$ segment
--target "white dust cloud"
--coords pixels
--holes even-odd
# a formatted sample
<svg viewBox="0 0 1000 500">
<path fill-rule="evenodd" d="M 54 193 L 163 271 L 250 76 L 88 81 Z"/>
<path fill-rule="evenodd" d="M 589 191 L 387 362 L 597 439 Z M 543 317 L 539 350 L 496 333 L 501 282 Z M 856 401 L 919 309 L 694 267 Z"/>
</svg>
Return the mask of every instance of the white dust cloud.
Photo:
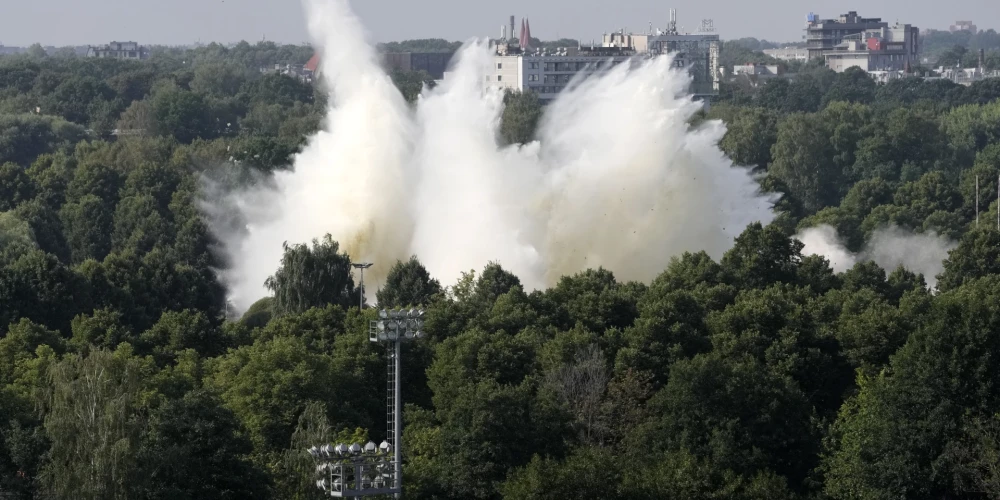
<svg viewBox="0 0 1000 500">
<path fill-rule="evenodd" d="M 856 254 L 849 251 L 840 241 L 836 230 L 827 224 L 800 231 L 796 238 L 804 244 L 802 255 L 820 255 L 829 260 L 833 270 L 839 273 L 849 269 L 859 262 L 872 261 L 890 273 L 901 266 L 915 273 L 922 274 L 929 287 L 935 289 L 937 281 L 936 277 L 944 271 L 944 262 L 948 257 L 948 253 L 958 245 L 934 232 L 914 233 L 892 226 L 874 231 L 862 251 Z"/>
<path fill-rule="evenodd" d="M 828 225 L 820 225 L 800 232 L 794 237 L 803 243 L 802 255 L 817 255 L 825 257 L 830 263 L 830 267 L 837 273 L 843 272 L 853 267 L 858 261 L 858 256 L 850 252 L 839 240 L 836 229 Z"/>
<path fill-rule="evenodd" d="M 501 147 L 496 134 L 503 109 L 501 92 L 483 90 L 483 80 L 494 60 L 483 42 L 470 42 L 461 50 L 447 79 L 409 108 L 378 64 L 374 49 L 364 42 L 364 31 L 344 0 L 318 0 L 307 3 L 311 32 L 323 58 L 322 72 L 331 92 L 327 123 L 294 160 L 292 171 L 277 174 L 273 187 L 237 196 L 247 223 L 246 234 L 226 241 L 232 267 L 225 275 L 235 307 L 244 309 L 267 293 L 262 284 L 279 266 L 283 242 L 302 243 L 329 233 L 356 260 L 376 263 L 365 278 L 378 284 L 393 263 L 415 254 L 442 283 L 454 283 L 462 273 L 496 260 L 520 277 L 528 289 L 550 286 L 559 276 L 602 265 L 622 279 L 648 281 L 665 268 L 670 258 L 683 252 L 703 250 L 719 259 L 749 222 L 773 220 L 773 198 L 763 195 L 748 169 L 735 167 L 716 146 L 725 130 L 719 121 L 692 129 L 687 122 L 702 107 L 686 94 L 691 80 L 685 70 L 674 68 L 670 56 L 632 65 L 622 64 L 601 76 L 579 81 L 546 109 L 535 144 Z"/>
</svg>

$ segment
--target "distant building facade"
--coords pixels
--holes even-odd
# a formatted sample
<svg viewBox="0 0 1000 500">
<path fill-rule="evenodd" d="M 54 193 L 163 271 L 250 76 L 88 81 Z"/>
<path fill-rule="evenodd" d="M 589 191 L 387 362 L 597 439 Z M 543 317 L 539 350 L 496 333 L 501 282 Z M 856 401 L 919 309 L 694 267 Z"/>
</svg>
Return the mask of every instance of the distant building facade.
<svg viewBox="0 0 1000 500">
<path fill-rule="evenodd" d="M 652 57 L 669 54 L 674 55 L 676 66 L 688 68 L 692 76 L 692 93 L 699 97 L 704 97 L 717 95 L 720 81 L 719 61 L 721 50 L 721 41 L 718 34 L 708 32 L 689 34 L 677 33 L 673 20 L 670 28 L 647 34 L 630 34 L 623 31 L 603 35 L 602 46 L 606 48 L 623 48 L 632 50 L 637 54 Z"/>
<path fill-rule="evenodd" d="M 974 34 L 978 32 L 977 26 L 970 21 L 957 21 L 949 27 L 949 31 L 953 33 L 962 31 L 966 31 L 970 32 Z"/>
<path fill-rule="evenodd" d="M 99 46 L 90 46 L 87 52 L 87 57 L 98 58 L 106 58 L 128 60 L 142 60 L 148 58 L 149 54 L 148 50 L 136 42 L 111 42 L 110 44 Z"/>
<path fill-rule="evenodd" d="M 691 90 L 695 97 L 707 101 L 718 94 L 721 73 L 719 65 L 721 42 L 709 20 L 703 23 L 702 32 L 694 34 L 679 34 L 676 28 L 676 12 L 672 9 L 668 28 L 642 34 L 628 33 L 624 30 L 604 34 L 599 47 L 595 42 L 588 46 L 564 47 L 556 49 L 534 49 L 530 47 L 530 23 L 522 21 L 521 37 L 515 36 L 512 17 L 509 33 L 505 25 L 501 30 L 501 39 L 496 42 L 493 71 L 485 77 L 486 86 L 535 92 L 543 102 L 553 99 L 578 75 L 605 72 L 623 63 L 632 63 L 637 60 L 671 54 L 677 67 L 688 68 L 692 76 Z"/>
<path fill-rule="evenodd" d="M 522 91 L 534 91 L 542 101 L 553 100 L 578 74 L 589 74 L 607 71 L 621 63 L 628 63 L 636 53 L 631 49 L 597 47 L 595 48 L 569 48 L 551 52 L 535 52 L 523 53 L 519 50 L 498 50 L 494 57 L 493 71 L 485 77 L 485 87 L 489 87 Z"/>
<path fill-rule="evenodd" d="M 919 29 L 907 24 L 898 24 L 890 28 L 886 27 L 864 31 L 858 34 L 846 37 L 842 43 L 830 50 L 824 52 L 826 64 L 833 71 L 842 72 L 852 67 L 858 67 L 868 72 L 887 72 L 902 71 L 908 73 L 919 64 Z"/>
<path fill-rule="evenodd" d="M 439 80 L 443 78 L 445 73 L 448 68 L 454 53 L 450 52 L 434 53 L 423 53 L 407 52 L 405 53 L 386 53 L 382 55 L 384 65 L 390 70 L 409 71 L 423 71 L 429 74 L 434 79 Z"/>
<path fill-rule="evenodd" d="M 315 53 L 303 66 L 303 73 L 306 81 L 312 81 L 319 78 L 321 70 L 320 61 L 321 61 L 319 53 Z"/>
<path fill-rule="evenodd" d="M 809 51 L 805 48 L 781 48 L 779 49 L 767 49 L 763 50 L 763 53 L 773 58 L 784 61 L 799 61 L 804 62 L 809 59 Z"/>
<path fill-rule="evenodd" d="M 733 76 L 765 76 L 778 76 L 784 73 L 779 65 L 769 65 L 754 63 L 750 63 L 748 64 L 733 66 Z"/>
<path fill-rule="evenodd" d="M 967 86 L 979 81 L 992 78 L 1000 78 L 1000 70 L 996 70 L 988 71 L 981 67 L 972 68 L 940 67 L 935 70 L 940 76 L 924 78 L 927 80 L 934 80 L 938 79 L 949 80 L 962 85 Z"/>
<path fill-rule="evenodd" d="M 876 30 L 888 27 L 888 23 L 884 22 L 879 18 L 862 18 L 854 10 L 835 19 L 822 19 L 811 13 L 807 16 L 806 35 L 808 58 L 823 58 L 826 52 L 834 51 L 846 38 L 863 33 L 868 30 Z"/>
<path fill-rule="evenodd" d="M 783 66 L 777 65 L 771 65 L 756 63 L 748 63 L 750 64 L 737 65 L 732 67 L 732 72 L 725 76 L 730 83 L 736 82 L 749 84 L 750 87 L 756 87 L 772 79 L 779 78 L 791 79 L 784 71 Z"/>
</svg>

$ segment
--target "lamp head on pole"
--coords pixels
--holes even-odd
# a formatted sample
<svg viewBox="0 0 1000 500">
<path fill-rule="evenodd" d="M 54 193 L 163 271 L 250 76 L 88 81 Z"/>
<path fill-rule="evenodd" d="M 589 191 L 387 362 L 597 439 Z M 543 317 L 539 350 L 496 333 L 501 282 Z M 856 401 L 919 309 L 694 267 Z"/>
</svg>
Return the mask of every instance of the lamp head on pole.
<svg viewBox="0 0 1000 500">
<path fill-rule="evenodd" d="M 423 337 L 424 310 L 415 309 L 380 310 L 378 314 L 378 320 L 370 322 L 370 342 L 397 342 L 411 340 Z"/>
</svg>

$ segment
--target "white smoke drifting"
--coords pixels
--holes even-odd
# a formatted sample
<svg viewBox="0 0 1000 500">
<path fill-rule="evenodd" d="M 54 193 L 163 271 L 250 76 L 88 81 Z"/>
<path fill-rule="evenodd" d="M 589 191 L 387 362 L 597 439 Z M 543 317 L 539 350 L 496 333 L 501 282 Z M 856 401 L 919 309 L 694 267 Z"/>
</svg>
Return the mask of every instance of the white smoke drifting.
<svg viewBox="0 0 1000 500">
<path fill-rule="evenodd" d="M 691 79 L 683 69 L 674 68 L 671 57 L 660 57 L 633 67 L 623 64 L 603 75 L 580 82 L 547 108 L 536 142 L 522 147 L 499 147 L 497 129 L 503 108 L 501 92 L 483 90 L 483 78 L 494 61 L 485 43 L 471 42 L 460 51 L 451 73 L 441 85 L 423 95 L 415 109 L 410 109 L 377 63 L 374 49 L 364 42 L 364 31 L 344 0 L 317 0 L 307 3 L 311 32 L 323 55 L 323 75 L 332 92 L 326 125 L 294 160 L 293 170 L 276 176 L 274 189 L 239 195 L 248 221 L 248 234 L 227 245 L 235 267 L 226 275 L 234 304 L 243 310 L 266 293 L 262 283 L 279 266 L 283 242 L 300 243 L 330 233 L 356 261 L 374 261 L 370 276 L 378 283 L 393 263 L 415 254 L 442 283 L 453 283 L 463 271 L 480 268 L 494 259 L 519 276 L 529 289 L 549 286 L 561 275 L 603 265 L 625 280 L 649 280 L 666 267 L 670 258 L 682 252 L 704 250 L 719 259 L 749 222 L 771 222 L 773 199 L 762 194 L 748 170 L 734 167 L 717 147 L 725 128 L 717 121 L 693 130 L 687 122 L 701 107 L 686 94 Z"/>
<path fill-rule="evenodd" d="M 957 244 L 932 232 L 917 234 L 892 226 L 874 231 L 862 251 L 857 254 L 851 252 L 840 242 L 836 230 L 827 224 L 800 231 L 796 238 L 804 244 L 803 255 L 820 255 L 828 259 L 833 270 L 839 273 L 849 269 L 859 262 L 872 261 L 890 273 L 900 266 L 913 272 L 922 274 L 929 287 L 935 289 L 937 281 L 936 276 L 942 273 L 948 254 Z"/>
<path fill-rule="evenodd" d="M 822 225 L 809 228 L 798 233 L 795 238 L 803 243 L 802 255 L 817 255 L 825 257 L 830 263 L 830 267 L 837 273 L 843 272 L 853 267 L 858 261 L 858 256 L 850 252 L 839 240 L 836 229 L 828 225 Z"/>
</svg>

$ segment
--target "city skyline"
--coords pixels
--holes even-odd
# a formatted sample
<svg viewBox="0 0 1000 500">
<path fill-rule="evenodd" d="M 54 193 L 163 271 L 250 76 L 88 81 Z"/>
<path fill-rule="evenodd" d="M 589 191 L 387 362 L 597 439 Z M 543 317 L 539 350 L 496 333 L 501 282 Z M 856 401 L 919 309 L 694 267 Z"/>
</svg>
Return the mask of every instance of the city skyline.
<svg viewBox="0 0 1000 500">
<path fill-rule="evenodd" d="M 666 25 L 670 7 L 678 9 L 679 26 L 694 33 L 705 18 L 713 19 L 716 32 L 724 39 L 751 37 L 779 42 L 801 41 L 807 13 L 812 12 L 824 18 L 835 17 L 852 9 L 867 17 L 880 17 L 891 24 L 897 21 L 919 27 L 944 30 L 957 20 L 969 20 L 983 29 L 990 29 L 992 19 L 1000 18 L 1000 4 L 972 0 L 955 0 L 944 15 L 930 2 L 911 3 L 904 0 L 877 0 L 863 4 L 859 2 L 822 2 L 811 5 L 789 0 L 770 0 L 754 5 L 730 0 L 708 3 L 685 0 L 668 3 L 640 0 L 624 4 L 592 0 L 532 2 L 528 0 L 511 0 L 505 3 L 469 2 L 465 0 L 425 0 L 419 3 L 396 0 L 369 0 L 351 2 L 373 42 L 426 38 L 440 38 L 461 41 L 474 37 L 499 36 L 500 27 L 511 14 L 532 19 L 532 34 L 540 39 L 574 38 L 585 42 L 617 29 L 641 32 Z M 9 46 L 27 46 L 36 42 L 48 46 L 68 46 L 104 43 L 113 40 L 132 40 L 149 45 L 182 45 L 196 43 L 272 40 L 283 43 L 309 43 L 303 6 L 295 0 L 176 0 L 170 3 L 141 0 L 124 4 L 107 0 L 41 0 L 4 6 L 5 14 L 0 20 L 0 43 Z"/>
</svg>

